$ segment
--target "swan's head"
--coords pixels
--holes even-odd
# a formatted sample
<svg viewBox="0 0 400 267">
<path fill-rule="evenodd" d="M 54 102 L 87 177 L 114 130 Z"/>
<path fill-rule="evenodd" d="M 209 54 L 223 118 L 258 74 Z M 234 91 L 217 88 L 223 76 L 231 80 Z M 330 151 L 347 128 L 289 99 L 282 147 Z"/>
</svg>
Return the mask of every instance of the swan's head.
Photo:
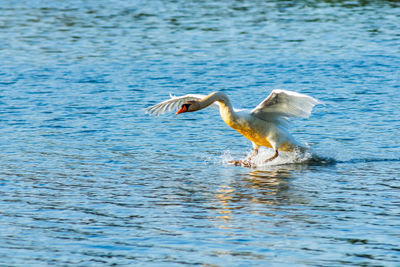
<svg viewBox="0 0 400 267">
<path fill-rule="evenodd" d="M 177 112 L 176 115 L 179 114 L 187 112 L 193 112 L 198 110 L 201 109 L 198 101 L 186 101 Z"/>
</svg>

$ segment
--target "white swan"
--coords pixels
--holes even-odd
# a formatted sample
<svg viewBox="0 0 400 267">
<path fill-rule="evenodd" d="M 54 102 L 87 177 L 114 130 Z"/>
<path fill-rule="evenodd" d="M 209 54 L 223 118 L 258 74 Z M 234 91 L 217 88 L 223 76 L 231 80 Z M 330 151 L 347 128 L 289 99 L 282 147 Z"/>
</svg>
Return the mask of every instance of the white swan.
<svg viewBox="0 0 400 267">
<path fill-rule="evenodd" d="M 180 108 L 175 114 L 197 111 L 212 105 L 219 107 L 221 117 L 227 124 L 240 133 L 252 142 L 254 150 L 253 154 L 246 161 L 230 161 L 236 165 L 251 166 L 251 158 L 257 155 L 260 145 L 274 149 L 274 155 L 264 161 L 270 161 L 278 157 L 280 151 L 292 151 L 297 148 L 302 148 L 298 142 L 291 136 L 287 130 L 289 123 L 289 118 L 294 117 L 300 117 L 307 118 L 310 116 L 313 106 L 320 103 L 318 100 L 306 95 L 290 91 L 274 89 L 271 94 L 256 107 L 252 110 L 240 110 L 234 109 L 227 95 L 221 92 L 213 92 L 207 96 L 203 95 L 192 94 L 176 97 L 171 95 L 171 99 L 162 102 L 147 108 L 147 113 L 154 115 L 158 115 Z"/>
</svg>

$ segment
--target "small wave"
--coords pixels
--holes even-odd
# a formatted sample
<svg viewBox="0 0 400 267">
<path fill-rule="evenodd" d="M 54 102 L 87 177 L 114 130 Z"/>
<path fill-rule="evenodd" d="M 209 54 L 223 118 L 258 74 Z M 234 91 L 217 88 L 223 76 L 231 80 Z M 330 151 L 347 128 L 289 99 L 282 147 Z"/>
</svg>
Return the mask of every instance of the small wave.
<svg viewBox="0 0 400 267">
<path fill-rule="evenodd" d="M 337 161 L 337 163 L 348 163 L 352 164 L 363 163 L 384 162 L 400 162 L 400 158 L 360 158 L 358 159 L 353 159 L 341 161 Z"/>
</svg>

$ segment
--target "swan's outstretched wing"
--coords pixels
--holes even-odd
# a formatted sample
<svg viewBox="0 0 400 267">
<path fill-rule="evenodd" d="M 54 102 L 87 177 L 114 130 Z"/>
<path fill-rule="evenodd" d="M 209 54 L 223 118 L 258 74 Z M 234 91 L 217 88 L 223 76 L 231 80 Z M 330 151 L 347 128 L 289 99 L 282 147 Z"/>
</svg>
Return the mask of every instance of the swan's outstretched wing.
<svg viewBox="0 0 400 267">
<path fill-rule="evenodd" d="M 177 110 L 187 101 L 191 101 L 194 100 L 198 101 L 206 97 L 206 95 L 196 94 L 188 94 L 186 95 L 177 97 L 172 95 L 169 96 L 172 98 L 162 102 L 147 108 L 146 114 L 147 113 L 151 115 L 160 115 L 170 111 Z M 215 106 L 214 105 L 218 107 L 218 103 L 214 102 L 211 106 Z"/>
<path fill-rule="evenodd" d="M 270 95 L 255 108 L 250 112 L 255 116 L 261 119 L 267 120 L 267 121 L 279 119 L 287 119 L 291 117 L 297 117 L 308 118 L 310 115 L 313 107 L 317 104 L 321 104 L 319 101 L 309 96 L 295 92 L 278 89 L 274 89 Z"/>
</svg>

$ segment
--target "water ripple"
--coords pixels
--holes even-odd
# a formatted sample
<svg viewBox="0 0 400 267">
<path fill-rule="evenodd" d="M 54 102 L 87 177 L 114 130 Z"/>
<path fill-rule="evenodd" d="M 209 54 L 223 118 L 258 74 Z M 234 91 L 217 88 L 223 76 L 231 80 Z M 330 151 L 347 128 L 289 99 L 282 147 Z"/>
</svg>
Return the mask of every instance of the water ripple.
<svg viewBox="0 0 400 267">
<path fill-rule="evenodd" d="M 399 120 L 399 4 L 392 1 L 297 1 L 240 2 L 236 1 L 155 1 L 144 4 L 138 1 L 86 1 L 48 2 L 47 1 L 4 2 L 0 9 L 0 92 L 0 216 L 0 266 L 93 266 L 126 265 L 167 266 L 194 265 L 221 266 L 395 266 L 399 264 L 398 207 L 400 145 L 398 136 Z M 277 163 L 250 169 L 226 165 L 226 158 L 245 158 L 252 145 L 222 122 L 217 111 L 209 109 L 182 117 L 169 115 L 152 118 L 145 114 L 145 108 L 166 98 L 169 94 L 204 93 L 219 90 L 228 93 L 236 107 L 254 108 L 275 87 L 310 94 L 327 104 L 317 107 L 309 120 L 298 120 L 291 130 L 297 139 L 311 148 L 316 157 L 282 156 Z"/>
</svg>

